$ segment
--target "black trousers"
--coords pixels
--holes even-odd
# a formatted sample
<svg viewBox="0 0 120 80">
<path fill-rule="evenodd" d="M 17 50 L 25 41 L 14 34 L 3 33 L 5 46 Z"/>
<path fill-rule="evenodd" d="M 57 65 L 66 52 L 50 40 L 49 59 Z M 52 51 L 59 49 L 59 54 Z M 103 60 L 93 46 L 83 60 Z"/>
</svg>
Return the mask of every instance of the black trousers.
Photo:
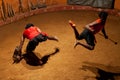
<svg viewBox="0 0 120 80">
<path fill-rule="evenodd" d="M 85 39 L 87 43 L 88 44 L 92 46 L 95 46 L 94 40 L 95 42 L 95 37 L 93 33 L 89 30 L 88 29 L 84 29 L 82 33 L 79 34 L 76 28 L 77 27 L 72 28 L 74 29 L 75 36 L 77 40 L 80 40 Z"/>
<path fill-rule="evenodd" d="M 39 43 L 40 42 L 46 41 L 47 40 L 47 36 L 45 36 L 41 34 L 40 34 L 28 42 L 26 49 L 27 52 L 31 52 L 35 50 L 36 47 Z"/>
</svg>

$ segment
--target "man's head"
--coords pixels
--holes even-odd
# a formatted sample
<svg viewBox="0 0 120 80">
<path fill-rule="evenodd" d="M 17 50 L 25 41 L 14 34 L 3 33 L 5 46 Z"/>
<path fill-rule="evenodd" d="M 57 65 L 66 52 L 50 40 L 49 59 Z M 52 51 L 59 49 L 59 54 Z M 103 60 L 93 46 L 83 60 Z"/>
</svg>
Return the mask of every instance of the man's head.
<svg viewBox="0 0 120 80">
<path fill-rule="evenodd" d="M 104 11 L 102 11 L 99 13 L 99 17 L 104 20 L 106 20 L 106 19 L 108 15 L 108 13 Z"/>
<path fill-rule="evenodd" d="M 35 26 L 31 23 L 27 23 L 29 24 L 26 24 L 25 29 L 27 29 L 32 26 Z"/>
</svg>

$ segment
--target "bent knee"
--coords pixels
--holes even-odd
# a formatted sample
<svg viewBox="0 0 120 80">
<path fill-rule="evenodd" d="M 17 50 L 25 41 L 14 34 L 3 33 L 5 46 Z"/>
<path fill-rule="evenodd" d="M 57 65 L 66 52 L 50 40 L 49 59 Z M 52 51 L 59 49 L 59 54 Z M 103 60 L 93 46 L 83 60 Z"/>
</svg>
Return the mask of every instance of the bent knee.
<svg viewBox="0 0 120 80">
<path fill-rule="evenodd" d="M 84 38 L 80 36 L 77 36 L 76 39 L 78 40 L 82 40 Z"/>
<path fill-rule="evenodd" d="M 89 49 L 92 50 L 94 50 L 94 46 L 89 45 Z"/>
</svg>

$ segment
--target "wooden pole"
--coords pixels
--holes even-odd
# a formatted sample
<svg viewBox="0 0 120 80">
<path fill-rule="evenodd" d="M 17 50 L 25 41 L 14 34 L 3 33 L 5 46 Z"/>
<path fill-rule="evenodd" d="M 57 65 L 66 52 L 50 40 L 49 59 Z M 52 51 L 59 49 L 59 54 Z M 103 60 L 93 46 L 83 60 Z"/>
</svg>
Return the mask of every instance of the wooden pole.
<svg viewBox="0 0 120 80">
<path fill-rule="evenodd" d="M 23 10 L 22 1 L 23 0 L 19 0 L 19 13 L 24 12 Z"/>
<path fill-rule="evenodd" d="M 4 13 L 3 10 L 2 6 L 0 6 L 1 18 L 5 21 Z"/>
<path fill-rule="evenodd" d="M 6 10 L 4 0 L 2 0 L 2 10 L 1 8 L 2 12 L 4 19 L 6 19 L 7 18 L 6 14 Z"/>
</svg>

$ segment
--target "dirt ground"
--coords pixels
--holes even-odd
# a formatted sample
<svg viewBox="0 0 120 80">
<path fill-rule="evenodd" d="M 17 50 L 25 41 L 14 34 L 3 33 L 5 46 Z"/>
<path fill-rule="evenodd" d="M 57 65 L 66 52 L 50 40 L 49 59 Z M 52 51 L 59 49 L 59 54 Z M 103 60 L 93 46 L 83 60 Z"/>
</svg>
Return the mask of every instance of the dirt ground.
<svg viewBox="0 0 120 80">
<path fill-rule="evenodd" d="M 73 47 L 75 40 L 75 39 L 72 28 L 69 26 L 68 21 L 69 19 L 73 20 L 76 24 L 79 31 L 80 32 L 82 32 L 84 26 L 98 17 L 98 12 L 90 11 L 57 11 L 59 12 L 54 12 L 44 13 L 37 15 L 32 16 L 15 22 L 10 24 L 6 25 L 0 27 L 0 52 L 1 50 L 0 57 L 0 80 L 97 80 L 96 76 L 98 76 L 104 78 L 100 80 L 108 80 L 106 77 L 110 76 L 115 78 L 115 80 L 116 80 L 120 80 L 120 28 L 120 16 L 110 15 L 109 14 L 106 24 L 106 31 L 110 39 L 111 39 L 118 42 L 117 46 L 111 41 L 106 39 L 102 36 L 98 34 L 96 34 L 97 43 L 94 50 L 91 51 L 79 45 L 75 48 Z M 37 26 L 43 31 L 46 32 L 51 35 L 56 36 L 59 38 L 59 42 L 51 41 L 47 40 L 46 42 L 40 43 L 37 47 L 35 51 L 36 55 L 40 58 L 55 51 L 56 46 L 60 51 L 53 56 L 50 56 L 46 64 L 39 66 L 34 66 L 27 64 L 25 60 L 23 59 L 17 64 L 12 64 L 13 62 L 12 57 L 14 50 L 15 47 L 19 44 L 22 33 L 24 29 L 24 26 L 28 23 L 32 23 Z M 25 48 L 27 44 L 28 40 L 25 40 L 25 43 L 23 47 L 23 53 L 25 52 Z M 85 43 L 85 41 L 83 40 L 79 42 L 81 42 Z M 111 80 L 114 80 L 114 79 L 111 78 Z M 103 75 L 100 74 L 102 73 Z"/>
</svg>

